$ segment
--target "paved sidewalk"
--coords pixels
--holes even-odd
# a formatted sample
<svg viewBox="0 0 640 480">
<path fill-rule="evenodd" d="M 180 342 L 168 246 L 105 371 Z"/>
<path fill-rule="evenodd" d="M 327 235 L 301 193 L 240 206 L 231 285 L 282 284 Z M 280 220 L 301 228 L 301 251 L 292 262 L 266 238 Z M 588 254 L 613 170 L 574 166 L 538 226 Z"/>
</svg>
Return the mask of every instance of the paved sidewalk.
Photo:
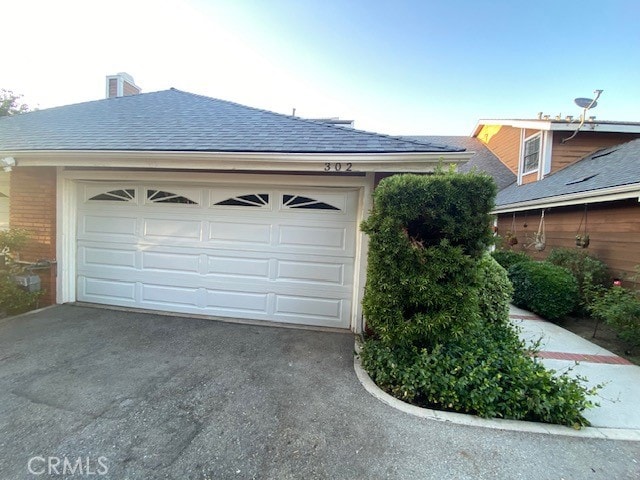
<svg viewBox="0 0 640 480">
<path fill-rule="evenodd" d="M 510 318 L 515 325 L 521 328 L 520 337 L 530 343 L 541 340 L 539 354 L 544 365 L 557 371 L 562 372 L 572 367 L 571 374 L 586 377 L 589 385 L 605 384 L 594 400 L 601 405 L 585 412 L 585 416 L 594 427 L 630 429 L 640 429 L 640 409 L 637 402 L 640 397 L 640 366 L 633 365 L 625 359 L 525 310 L 510 306 Z"/>
</svg>

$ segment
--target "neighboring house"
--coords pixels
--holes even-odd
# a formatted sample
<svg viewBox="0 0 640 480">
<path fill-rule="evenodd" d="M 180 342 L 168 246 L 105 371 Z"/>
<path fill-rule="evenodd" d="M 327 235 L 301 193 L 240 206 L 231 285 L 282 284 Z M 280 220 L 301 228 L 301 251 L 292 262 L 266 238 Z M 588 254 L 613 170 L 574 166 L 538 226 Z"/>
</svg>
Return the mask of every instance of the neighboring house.
<svg viewBox="0 0 640 480">
<path fill-rule="evenodd" d="M 517 182 L 498 192 L 495 212 L 498 216 L 498 233 L 504 238 L 510 233 L 515 235 L 519 242 L 511 248 L 525 251 L 536 258 L 544 258 L 553 247 L 577 247 L 576 236 L 589 235 L 588 251 L 607 263 L 613 276 L 629 279 L 640 259 L 640 139 L 640 123 L 632 122 L 587 121 L 574 137 L 579 122 L 570 119 L 562 120 L 539 119 L 535 120 L 481 120 L 473 133 L 517 176 Z M 534 235 L 539 232 L 543 210 L 544 216 L 545 250 L 539 253 L 534 247 Z"/>
<path fill-rule="evenodd" d="M 474 137 L 464 136 L 403 136 L 402 138 L 423 142 L 428 144 L 445 145 L 452 147 L 457 147 L 473 153 L 471 159 L 458 167 L 458 171 L 463 172 L 468 172 L 472 170 L 489 174 L 495 180 L 499 191 L 516 181 L 516 175 L 492 153 L 490 149 L 483 143 Z"/>
<path fill-rule="evenodd" d="M 172 89 L 42 110 L 0 119 L 0 161 L 16 160 L 11 174 L 10 225 L 30 230 L 34 240 L 25 250 L 22 260 L 56 260 L 50 275 L 42 275 L 49 302 L 62 303 L 80 301 L 175 312 L 346 328 L 361 330 L 361 305 L 366 267 L 367 240 L 357 227 L 371 208 L 371 193 L 378 178 L 388 172 L 431 172 L 439 163 L 456 164 L 469 160 L 470 154 L 455 148 L 381 135 L 274 113 Z M 133 91 L 111 76 L 107 91 L 122 94 Z"/>
</svg>

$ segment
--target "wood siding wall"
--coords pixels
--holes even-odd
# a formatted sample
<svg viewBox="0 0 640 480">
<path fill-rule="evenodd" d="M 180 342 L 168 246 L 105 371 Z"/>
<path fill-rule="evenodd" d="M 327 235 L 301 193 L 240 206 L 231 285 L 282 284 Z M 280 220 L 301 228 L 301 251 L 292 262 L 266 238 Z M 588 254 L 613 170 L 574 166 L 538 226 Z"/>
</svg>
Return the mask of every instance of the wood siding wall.
<svg viewBox="0 0 640 480">
<path fill-rule="evenodd" d="M 613 278 L 620 278 L 629 283 L 629 278 L 635 274 L 635 267 L 640 265 L 640 203 L 635 199 L 590 205 L 587 210 L 587 231 L 590 237 L 590 246 L 585 250 L 607 264 Z M 551 249 L 559 247 L 576 248 L 575 238 L 582 220 L 581 234 L 584 229 L 584 206 L 573 206 L 550 209 L 545 212 L 546 249 L 542 252 L 538 252 L 532 247 L 526 247 L 532 240 L 539 227 L 541 211 L 517 212 L 515 218 L 515 226 L 518 244 L 512 247 L 505 245 L 503 247 L 525 252 L 533 258 L 542 260 L 546 258 Z M 498 219 L 498 234 L 504 238 L 506 232 L 512 230 L 513 214 L 501 214 Z"/>
<path fill-rule="evenodd" d="M 140 89 L 134 86 L 125 80 L 123 86 L 123 96 L 125 96 L 136 95 L 140 93 Z"/>
<path fill-rule="evenodd" d="M 598 150 L 620 144 L 634 139 L 640 137 L 640 134 L 609 133 L 582 131 L 577 134 L 574 138 L 562 144 L 562 140 L 570 136 L 572 132 L 567 132 L 555 131 L 553 135 L 551 173 L 555 172 Z"/>
<path fill-rule="evenodd" d="M 10 228 L 21 228 L 27 230 L 31 236 L 30 240 L 21 253 L 21 260 L 33 262 L 43 259 L 53 261 L 56 257 L 56 169 L 47 167 L 19 167 L 12 171 L 10 179 L 11 190 L 10 203 Z M 49 305 L 55 303 L 56 297 L 56 266 L 49 269 L 37 271 L 41 279 L 42 287 L 45 293 L 40 302 L 40 306 Z"/>
<path fill-rule="evenodd" d="M 538 173 L 536 170 L 536 172 L 525 175 L 523 175 L 522 180 L 522 184 L 525 184 L 534 182 L 538 180 Z"/>
<path fill-rule="evenodd" d="M 520 151 L 520 129 L 512 127 L 506 126 L 485 125 L 476 137 L 485 144 L 513 173 L 517 175 Z"/>
</svg>

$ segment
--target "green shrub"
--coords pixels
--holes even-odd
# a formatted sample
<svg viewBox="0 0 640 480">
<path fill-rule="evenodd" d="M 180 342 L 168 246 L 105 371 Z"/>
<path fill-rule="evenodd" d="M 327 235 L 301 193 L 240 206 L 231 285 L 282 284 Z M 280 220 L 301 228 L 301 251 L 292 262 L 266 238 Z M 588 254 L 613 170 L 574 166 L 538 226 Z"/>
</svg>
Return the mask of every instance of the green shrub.
<svg viewBox="0 0 640 480">
<path fill-rule="evenodd" d="M 509 270 L 509 277 L 514 287 L 513 303 L 517 306 L 534 312 L 549 320 L 558 320 L 573 311 L 577 303 L 578 291 L 578 285 L 576 280 L 569 270 L 546 262 L 540 262 L 528 262 L 515 264 Z"/>
<path fill-rule="evenodd" d="M 460 339 L 437 345 L 431 350 L 414 348 L 394 349 L 376 341 L 366 341 L 361 354 L 362 363 L 377 385 L 388 393 L 405 401 L 424 407 L 478 415 L 482 417 L 494 417 L 562 424 L 577 428 L 590 424 L 581 411 L 595 406 L 586 396 L 595 394 L 596 389 L 586 389 L 579 379 L 572 379 L 566 372 L 556 377 L 556 372 L 546 369 L 538 360 L 528 357 L 516 334 L 504 325 L 479 331 L 465 339 Z"/>
<path fill-rule="evenodd" d="M 370 235 L 367 281 L 363 305 L 368 327 L 381 339 L 390 343 L 429 343 L 445 331 L 450 335 L 462 335 L 467 325 L 480 319 L 476 290 L 468 288 L 478 282 L 476 260 L 481 257 L 492 240 L 489 212 L 493 205 L 495 186 L 492 179 L 486 175 L 441 173 L 432 176 L 398 175 L 384 179 L 374 193 L 374 209 L 361 228 Z"/>
<path fill-rule="evenodd" d="M 595 317 L 604 321 L 615 329 L 621 338 L 634 346 L 640 346 L 640 300 L 636 293 L 619 286 L 614 286 L 606 291 L 595 299 L 588 307 L 591 314 Z"/>
<path fill-rule="evenodd" d="M 518 252 L 511 250 L 496 250 L 491 253 L 492 257 L 506 270 L 507 270 L 513 265 L 517 263 L 532 261 L 534 261 L 523 252 Z"/>
<path fill-rule="evenodd" d="M 27 230 L 14 228 L 15 229 L 0 230 L 0 252 L 6 248 L 10 251 L 15 252 L 20 250 L 26 243 L 29 237 Z"/>
<path fill-rule="evenodd" d="M 2 314 L 11 315 L 19 314 L 33 309 L 37 307 L 38 301 L 42 292 L 34 292 L 30 293 L 26 292 L 16 285 L 11 274 L 5 271 L 0 271 L 0 317 Z"/>
<path fill-rule="evenodd" d="M 42 292 L 26 292 L 19 287 L 13 280 L 13 275 L 25 273 L 23 267 L 14 261 L 16 253 L 25 245 L 29 238 L 28 232 L 23 229 L 10 229 L 8 230 L 0 231 L 0 252 L 3 252 L 0 264 L 0 316 L 17 314 L 22 313 L 37 307 Z"/>
<path fill-rule="evenodd" d="M 367 279 L 363 304 L 368 330 L 361 354 L 362 364 L 379 386 L 396 397 L 419 405 L 486 416 L 533 420 L 581 426 L 588 423 L 581 414 L 582 410 L 593 405 L 585 398 L 589 391 L 578 381 L 563 375 L 558 377 L 531 358 L 508 320 L 508 304 L 512 290 L 505 272 L 485 251 L 491 240 L 488 212 L 492 209 L 495 186 L 490 178 L 476 174 L 440 173 L 432 176 L 400 175 L 383 180 L 374 195 L 374 209 L 362 228 L 370 237 Z"/>
<path fill-rule="evenodd" d="M 481 314 L 485 321 L 493 323 L 503 323 L 508 319 L 509 309 L 509 305 L 513 292 L 513 288 L 509 280 L 506 272 L 491 255 L 485 254 L 478 264 L 479 272 L 479 291 L 478 298 Z"/>
<path fill-rule="evenodd" d="M 552 250 L 546 260 L 551 263 L 568 269 L 574 276 L 578 282 L 580 299 L 576 313 L 585 314 L 587 311 L 587 307 L 591 300 L 595 290 L 610 283 L 610 278 L 608 273 L 606 264 L 581 249 L 573 249 L 560 248 Z"/>
<path fill-rule="evenodd" d="M 435 175 L 423 176 L 406 174 L 389 177 L 380 182 L 374 193 L 375 208 L 368 220 L 363 224 L 363 230 L 368 233 L 374 231 L 382 232 L 384 229 L 400 227 L 411 241 L 424 247 L 437 246 L 445 238 L 451 246 L 461 246 L 464 253 L 477 258 L 483 255 L 487 248 L 493 244 L 493 234 L 490 227 L 491 217 L 488 212 L 493 208 L 496 191 L 495 181 L 486 174 L 459 174 L 441 172 Z"/>
</svg>

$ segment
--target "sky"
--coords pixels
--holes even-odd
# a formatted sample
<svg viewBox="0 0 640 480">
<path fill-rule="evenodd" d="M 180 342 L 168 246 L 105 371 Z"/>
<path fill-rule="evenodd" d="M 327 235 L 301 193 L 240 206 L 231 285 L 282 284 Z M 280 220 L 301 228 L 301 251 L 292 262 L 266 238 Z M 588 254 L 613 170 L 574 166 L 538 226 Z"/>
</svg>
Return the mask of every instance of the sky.
<svg viewBox="0 0 640 480">
<path fill-rule="evenodd" d="M 469 135 L 479 119 L 536 118 L 538 113 L 580 116 L 581 109 L 572 102 L 575 97 L 593 97 L 596 89 L 604 90 L 596 108 L 589 113 L 599 119 L 640 121 L 640 2 L 636 0 L 576 0 L 523 2 L 512 0 L 467 1 L 461 0 L 111 0 L 3 0 L 3 57 L 0 69 L 0 87 L 23 95 L 23 102 L 40 109 L 105 98 L 105 77 L 122 71 L 131 74 L 144 93 L 173 88 L 265 109 L 310 118 L 333 117 L 355 120 L 355 128 L 395 135 Z"/>
</svg>

